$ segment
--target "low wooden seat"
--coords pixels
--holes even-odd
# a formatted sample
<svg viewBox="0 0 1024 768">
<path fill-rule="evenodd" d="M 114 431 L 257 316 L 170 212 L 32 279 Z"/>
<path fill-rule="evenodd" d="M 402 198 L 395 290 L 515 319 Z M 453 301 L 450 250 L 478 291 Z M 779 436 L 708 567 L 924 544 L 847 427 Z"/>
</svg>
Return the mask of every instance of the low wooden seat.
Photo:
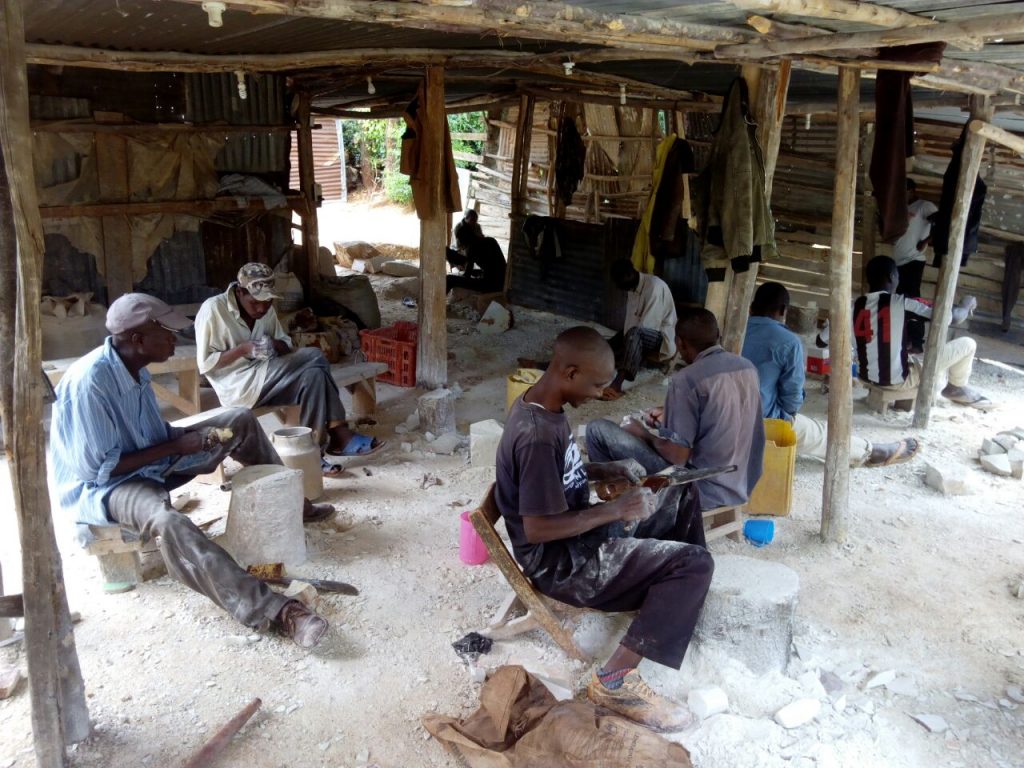
<svg viewBox="0 0 1024 768">
<path fill-rule="evenodd" d="M 565 627 L 554 611 L 580 610 L 543 595 L 537 591 L 522 571 L 497 532 L 495 525 L 501 516 L 494 498 L 494 485 L 492 484 L 479 507 L 470 513 L 470 520 L 491 556 L 513 591 L 503 601 L 489 624 L 481 633 L 494 639 L 504 639 L 537 629 L 542 629 L 571 657 L 585 661 L 591 660 L 580 648 L 573 638 L 572 628 Z M 713 508 L 701 513 L 706 525 L 709 520 L 714 526 L 705 534 L 708 541 L 727 536 L 739 541 L 742 527 L 743 506 Z"/>
<path fill-rule="evenodd" d="M 868 390 L 867 403 L 868 407 L 884 416 L 891 405 L 901 410 L 909 411 L 914 409 L 917 393 L 917 388 L 900 390 L 895 390 L 878 386 L 869 382 L 862 382 Z"/>
<path fill-rule="evenodd" d="M 94 538 L 85 548 L 86 553 L 96 556 L 104 583 L 103 590 L 112 594 L 132 590 L 141 580 L 141 553 L 143 549 L 141 539 L 130 531 L 115 524 L 109 525 L 89 525 L 89 529 Z"/>
</svg>

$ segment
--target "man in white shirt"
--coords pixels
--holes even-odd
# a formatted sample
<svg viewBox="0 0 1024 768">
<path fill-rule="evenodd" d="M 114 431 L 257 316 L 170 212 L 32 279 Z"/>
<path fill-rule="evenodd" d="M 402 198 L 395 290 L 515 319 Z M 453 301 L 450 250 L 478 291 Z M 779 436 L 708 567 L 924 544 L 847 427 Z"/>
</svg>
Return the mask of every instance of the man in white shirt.
<svg viewBox="0 0 1024 768">
<path fill-rule="evenodd" d="M 617 371 L 615 379 L 604 391 L 601 400 L 616 400 L 623 395 L 622 385 L 626 381 L 633 381 L 645 359 L 653 359 L 659 362 L 666 362 L 676 355 L 675 332 L 677 317 L 674 300 L 667 284 L 655 275 L 639 273 L 627 259 L 614 262 L 609 273 L 613 283 L 627 293 L 626 313 L 622 335 L 614 338 L 611 343 L 617 354 Z"/>
<path fill-rule="evenodd" d="M 347 457 L 371 454 L 384 446 L 374 438 L 354 432 L 347 427 L 345 410 L 328 364 L 321 350 L 314 348 L 293 349 L 291 340 L 279 321 L 273 306 L 275 276 L 270 267 L 259 263 L 247 263 L 239 270 L 237 282 L 231 284 L 226 291 L 205 301 L 195 319 L 198 370 L 209 379 L 223 405 L 249 408 L 274 405 L 300 405 L 300 423 L 311 428 L 324 450 L 325 474 L 330 477 L 341 472 L 338 466 Z"/>
<path fill-rule="evenodd" d="M 914 299 L 919 298 L 921 294 L 921 285 L 925 263 L 925 249 L 929 243 L 932 223 L 931 218 L 938 210 L 937 206 L 930 201 L 919 198 L 916 191 L 916 183 L 908 177 L 906 183 L 908 202 L 908 227 L 904 234 L 894 243 L 892 252 L 899 274 L 899 283 L 896 290 L 899 295 Z M 912 317 L 908 319 L 908 331 L 909 351 L 914 354 L 923 353 L 924 337 L 924 322 Z"/>
</svg>

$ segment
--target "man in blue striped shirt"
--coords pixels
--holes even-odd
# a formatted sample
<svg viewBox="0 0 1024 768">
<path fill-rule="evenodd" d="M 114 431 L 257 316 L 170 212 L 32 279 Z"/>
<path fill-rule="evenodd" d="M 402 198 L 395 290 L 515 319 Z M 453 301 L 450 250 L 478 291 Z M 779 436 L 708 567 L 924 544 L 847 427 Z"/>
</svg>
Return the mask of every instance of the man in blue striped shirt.
<svg viewBox="0 0 1024 768">
<path fill-rule="evenodd" d="M 72 364 L 58 386 L 52 415 L 51 452 L 60 504 L 79 523 L 79 530 L 88 536 L 88 525 L 119 525 L 138 532 L 144 541 L 160 537 L 160 550 L 170 574 L 189 587 L 211 599 L 245 625 L 263 629 L 276 625 L 302 647 L 315 646 L 327 630 L 327 622 L 297 601 L 278 595 L 235 563 L 231 556 L 170 505 L 169 491 L 216 467 L 227 454 L 243 464 L 281 464 L 280 458 L 248 409 L 231 409 L 187 430 L 170 426 L 160 415 L 146 365 L 166 360 L 174 354 L 176 333 L 192 323 L 159 299 L 135 292 L 118 298 L 108 309 L 106 325 L 111 334 L 102 345 Z"/>
</svg>

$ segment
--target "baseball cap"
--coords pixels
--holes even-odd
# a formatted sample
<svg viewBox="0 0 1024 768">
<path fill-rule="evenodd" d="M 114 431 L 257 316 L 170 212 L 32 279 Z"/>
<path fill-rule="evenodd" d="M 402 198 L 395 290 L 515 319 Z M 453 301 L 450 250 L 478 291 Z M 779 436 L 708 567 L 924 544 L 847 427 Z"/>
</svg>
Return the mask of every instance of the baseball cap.
<svg viewBox="0 0 1024 768">
<path fill-rule="evenodd" d="M 240 286 L 246 289 L 251 296 L 258 301 L 267 301 L 281 297 L 272 291 L 276 281 L 276 277 L 270 266 L 260 263 L 247 263 L 240 268 L 237 276 L 237 280 Z"/>
<path fill-rule="evenodd" d="M 121 296 L 112 303 L 108 309 L 106 317 L 106 328 L 112 334 L 118 334 L 140 326 L 149 321 L 156 321 L 163 326 L 175 330 L 182 330 L 193 324 L 191 320 L 158 298 L 140 293 L 130 293 Z"/>
</svg>

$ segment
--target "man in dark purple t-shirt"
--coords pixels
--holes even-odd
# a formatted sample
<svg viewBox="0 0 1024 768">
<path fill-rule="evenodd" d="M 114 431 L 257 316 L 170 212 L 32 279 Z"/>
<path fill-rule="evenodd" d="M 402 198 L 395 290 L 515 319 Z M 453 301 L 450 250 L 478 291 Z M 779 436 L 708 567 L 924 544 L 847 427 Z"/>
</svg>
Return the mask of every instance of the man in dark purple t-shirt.
<svg viewBox="0 0 1024 768">
<path fill-rule="evenodd" d="M 691 721 L 686 708 L 650 690 L 635 669 L 643 658 L 679 669 L 713 576 L 713 561 L 706 549 L 696 486 L 668 487 L 656 495 L 646 488 L 632 488 L 611 502 L 590 506 L 588 480 L 637 482 L 645 474 L 641 466 L 633 460 L 584 465 L 564 411 L 565 404 L 575 407 L 598 397 L 615 374 L 614 354 L 608 344 L 592 328 L 576 327 L 562 333 L 556 340 L 553 359 L 540 381 L 512 405 L 497 455 L 495 499 L 506 525 L 517 561 L 539 591 L 562 602 L 609 611 L 638 610 L 638 614 L 606 664 L 594 673 L 587 692 L 593 702 L 659 731 L 678 731 Z"/>
</svg>

